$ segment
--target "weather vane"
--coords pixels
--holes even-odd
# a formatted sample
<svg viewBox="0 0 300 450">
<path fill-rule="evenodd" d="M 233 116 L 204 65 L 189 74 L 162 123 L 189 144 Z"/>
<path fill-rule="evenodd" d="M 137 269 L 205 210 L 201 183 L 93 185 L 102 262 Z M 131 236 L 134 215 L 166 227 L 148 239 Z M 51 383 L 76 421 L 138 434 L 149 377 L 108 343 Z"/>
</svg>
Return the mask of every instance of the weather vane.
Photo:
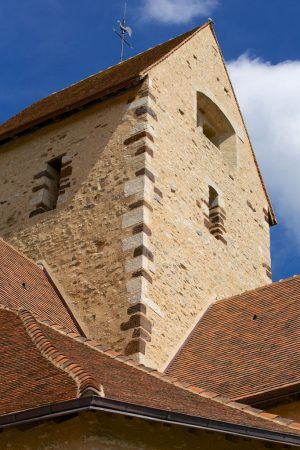
<svg viewBox="0 0 300 450">
<path fill-rule="evenodd" d="M 124 12 L 122 21 L 119 20 L 117 21 L 119 25 L 120 32 L 114 29 L 113 30 L 118 36 L 121 40 L 121 53 L 120 60 L 122 63 L 124 56 L 124 44 L 125 44 L 131 48 L 133 47 L 131 45 L 126 39 L 127 34 L 130 38 L 132 35 L 132 29 L 128 26 L 126 26 L 126 22 L 127 4 L 127 0 L 125 0 L 124 3 Z"/>
</svg>

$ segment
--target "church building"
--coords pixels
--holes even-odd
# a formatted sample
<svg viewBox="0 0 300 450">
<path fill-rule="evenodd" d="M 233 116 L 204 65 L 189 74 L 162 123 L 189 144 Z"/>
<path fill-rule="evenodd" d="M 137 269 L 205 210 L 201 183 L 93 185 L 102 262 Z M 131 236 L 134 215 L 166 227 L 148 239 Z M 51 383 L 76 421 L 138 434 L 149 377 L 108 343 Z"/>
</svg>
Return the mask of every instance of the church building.
<svg viewBox="0 0 300 450">
<path fill-rule="evenodd" d="M 0 126 L 0 337 L 1 345 L 0 424 L 2 449 L 33 449 L 211 449 L 290 448 L 300 445 L 300 344 L 300 276 L 272 284 L 270 249 L 270 227 L 276 224 L 276 219 L 211 21 L 199 27 L 38 101 Z"/>
</svg>

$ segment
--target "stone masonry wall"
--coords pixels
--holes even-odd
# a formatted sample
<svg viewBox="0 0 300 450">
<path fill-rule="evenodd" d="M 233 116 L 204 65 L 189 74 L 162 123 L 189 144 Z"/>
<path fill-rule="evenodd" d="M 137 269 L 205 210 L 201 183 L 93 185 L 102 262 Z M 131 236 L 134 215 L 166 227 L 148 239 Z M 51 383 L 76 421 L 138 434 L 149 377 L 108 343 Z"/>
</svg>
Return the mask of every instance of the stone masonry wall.
<svg viewBox="0 0 300 450">
<path fill-rule="evenodd" d="M 148 78 L 136 88 L 84 109 L 72 115 L 1 146 L 0 153 L 0 235 L 34 260 L 45 260 L 66 292 L 71 308 L 88 336 L 151 366 L 162 368 L 177 349 L 195 322 L 213 301 L 271 282 L 268 205 L 254 162 L 247 136 L 212 31 L 207 27 L 158 65 L 153 67 Z M 47 162 L 61 156 L 61 172 L 57 208 L 44 212 L 53 202 L 53 180 L 49 183 L 49 174 L 56 166 Z M 212 142 L 216 140 L 205 127 L 213 125 L 214 115 L 222 142 L 218 149 Z M 211 200 L 210 192 L 220 194 Z M 201 120 L 196 115 L 200 104 Z"/>
<path fill-rule="evenodd" d="M 157 311 L 149 310 L 149 319 L 153 322 L 152 339 L 147 348 L 145 363 L 163 368 L 165 364 L 178 348 L 195 322 L 213 301 L 266 284 L 271 281 L 270 264 L 268 205 L 257 171 L 243 124 L 216 42 L 210 29 L 206 28 L 163 62 L 150 71 L 151 91 L 157 100 L 155 111 L 158 119 L 155 124 L 158 146 L 153 162 L 153 171 L 155 175 L 155 193 L 152 217 L 152 248 L 157 272 L 149 289 L 149 296 L 157 305 Z M 208 139 L 197 124 L 197 91 L 203 92 L 219 105 L 236 130 L 237 164 L 230 163 L 225 154 Z M 211 214 L 213 223 L 209 224 L 209 185 L 220 193 L 220 203 Z"/>
<path fill-rule="evenodd" d="M 2 237 L 34 260 L 45 260 L 66 292 L 70 306 L 88 336 L 99 339 L 103 344 L 128 354 L 136 353 L 140 349 L 145 351 L 145 338 L 149 341 L 152 326 L 138 306 L 143 285 L 143 274 L 142 270 L 147 236 L 148 205 L 144 203 L 145 192 L 148 191 L 148 175 L 145 171 L 145 160 L 151 157 L 151 142 L 148 138 L 147 117 L 151 111 L 148 96 L 148 85 L 146 80 L 145 83 L 120 95 L 90 107 L 2 146 L 0 153 L 0 233 Z M 53 171 L 47 162 L 62 155 L 62 166 L 57 209 L 44 212 L 42 204 L 48 206 L 49 188 L 48 184 Z"/>
</svg>

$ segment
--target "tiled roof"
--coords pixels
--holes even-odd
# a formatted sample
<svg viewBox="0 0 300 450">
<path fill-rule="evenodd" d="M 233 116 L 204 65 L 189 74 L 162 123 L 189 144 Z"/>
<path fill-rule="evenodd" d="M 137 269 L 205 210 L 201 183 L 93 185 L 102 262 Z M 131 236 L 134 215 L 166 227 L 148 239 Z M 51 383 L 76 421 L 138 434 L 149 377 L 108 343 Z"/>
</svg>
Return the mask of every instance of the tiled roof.
<svg viewBox="0 0 300 450">
<path fill-rule="evenodd" d="M 196 28 L 175 38 L 135 56 L 125 61 L 96 74 L 47 97 L 39 101 L 16 115 L 0 126 L 0 141 L 16 134 L 26 129 L 34 126 L 51 118 L 77 108 L 117 90 L 143 75 L 155 64 L 164 58 L 200 30 L 208 25 L 208 23 L 200 27 Z"/>
<path fill-rule="evenodd" d="M 229 400 L 207 391 L 191 386 L 186 386 L 155 371 L 150 371 L 143 366 L 137 366 L 131 361 L 109 350 L 104 352 L 98 342 L 86 340 L 76 333 L 65 335 L 57 326 L 54 328 L 36 321 L 30 313 L 21 309 L 18 315 L 3 308 L 0 312 L 0 347 L 2 363 L 0 367 L 0 416 L 63 401 L 74 400 L 83 394 L 83 386 L 108 399 L 205 418 L 212 420 L 288 434 L 300 435 L 300 425 L 292 421 L 286 421 L 276 416 L 246 406 L 230 403 Z"/>
<path fill-rule="evenodd" d="M 66 355 L 59 351 L 48 338 L 46 333 L 44 333 L 42 328 L 38 324 L 30 312 L 24 309 L 19 309 L 19 316 L 23 323 L 25 328 L 33 343 L 43 356 L 56 367 L 65 371 L 69 376 L 75 380 L 78 390 L 78 396 L 86 395 L 86 391 L 91 391 L 101 396 L 102 390 L 102 386 L 97 383 L 90 374 Z"/>
<path fill-rule="evenodd" d="M 74 380 L 62 371 L 53 366 L 47 359 L 43 357 L 38 349 L 33 345 L 32 341 L 27 333 L 21 320 L 14 313 L 2 309 L 0 312 L 0 356 L 1 360 L 0 369 L 0 414 L 3 415 L 25 410 L 44 405 L 54 402 L 58 402 L 66 400 L 77 395 L 77 386 Z"/>
<path fill-rule="evenodd" d="M 45 272 L 32 261 L 22 255 L 0 238 L 0 304 L 14 310 L 21 308 L 29 309 L 33 315 L 43 320 L 49 319 L 51 322 L 55 322 L 65 327 L 69 330 L 76 332 L 80 331 L 79 327 L 64 301 L 62 297 L 50 282 Z"/>
<path fill-rule="evenodd" d="M 299 391 L 300 379 L 300 275 L 292 278 L 257 289 L 229 299 L 219 301 L 211 306 L 199 322 L 167 368 L 166 373 L 179 379 L 203 388 L 209 389 L 233 399 L 240 399 L 249 403 L 253 403 L 284 394 Z"/>
</svg>

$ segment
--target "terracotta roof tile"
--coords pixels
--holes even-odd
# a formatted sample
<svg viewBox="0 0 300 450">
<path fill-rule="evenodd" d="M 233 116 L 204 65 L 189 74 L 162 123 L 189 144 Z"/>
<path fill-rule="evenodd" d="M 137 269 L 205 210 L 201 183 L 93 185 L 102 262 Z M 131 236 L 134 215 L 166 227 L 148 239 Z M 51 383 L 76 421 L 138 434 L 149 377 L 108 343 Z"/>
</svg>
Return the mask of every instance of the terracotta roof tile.
<svg viewBox="0 0 300 450">
<path fill-rule="evenodd" d="M 87 341 L 83 343 L 57 332 L 50 327 L 41 326 L 43 332 L 57 349 L 68 356 L 94 379 L 101 383 L 106 398 L 166 410 L 217 420 L 248 426 L 289 433 L 286 427 L 278 427 L 278 423 L 273 421 L 273 416 L 267 415 L 263 411 L 240 404 L 241 409 L 231 407 L 229 399 L 219 396 L 212 392 L 198 388 L 193 391 L 193 386 L 183 388 L 177 386 L 174 377 L 165 377 L 162 373 L 155 371 L 150 372 L 142 365 L 138 365 L 132 361 L 125 362 L 117 356 L 111 356 L 110 351 L 103 352 L 89 346 Z M 243 409 L 249 410 L 245 413 Z"/>
<path fill-rule="evenodd" d="M 45 358 L 49 360 L 54 366 L 67 372 L 75 381 L 78 387 L 78 396 L 84 395 L 86 391 L 91 389 L 95 392 L 101 392 L 101 386 L 84 370 L 78 364 L 74 363 L 62 353 L 49 341 L 39 325 L 30 312 L 24 309 L 19 309 L 19 315 L 29 336 L 31 337 L 33 343 Z"/>
<path fill-rule="evenodd" d="M 241 399 L 250 403 L 293 391 L 299 391 L 300 381 L 300 275 L 287 280 L 271 284 L 229 299 L 222 300 L 212 305 L 196 326 L 166 370 L 167 374 L 205 389 L 209 389 L 232 399 Z"/>
<path fill-rule="evenodd" d="M 83 388 L 92 389 L 101 385 L 100 391 L 94 390 L 94 394 L 104 396 L 109 399 L 169 411 L 250 427 L 288 434 L 300 434 L 299 425 L 294 421 L 280 422 L 280 418 L 267 415 L 262 411 L 245 406 L 248 413 L 234 407 L 227 400 L 198 389 L 196 394 L 191 388 L 181 388 L 158 372 L 149 372 L 142 366 L 131 365 L 120 360 L 117 356 L 102 352 L 37 321 L 26 310 L 21 310 L 18 315 L 3 308 L 0 312 L 0 349 L 2 362 L 0 370 L 0 416 L 63 401 L 73 400 L 83 393 Z M 52 356 L 46 353 L 42 345 L 42 341 L 49 343 L 50 347 L 55 350 Z M 37 342 L 37 336 L 43 337 L 41 341 Z M 63 364 L 66 359 L 68 364 Z"/>
<path fill-rule="evenodd" d="M 49 320 L 52 322 L 57 322 L 72 332 L 81 333 L 80 329 L 71 313 L 68 309 L 63 299 L 54 288 L 43 270 L 33 262 L 15 250 L 0 238 L 0 304 L 14 310 L 21 308 L 25 308 L 31 311 L 32 314 L 42 320 Z"/>
<path fill-rule="evenodd" d="M 73 379 L 63 372 L 52 365 L 53 364 L 43 357 L 38 349 L 34 346 L 21 321 L 14 313 L 2 309 L 0 312 L 0 355 L 1 359 L 0 372 L 0 415 L 3 415 L 29 409 L 55 402 L 65 401 L 77 396 L 77 387 Z"/>
</svg>

